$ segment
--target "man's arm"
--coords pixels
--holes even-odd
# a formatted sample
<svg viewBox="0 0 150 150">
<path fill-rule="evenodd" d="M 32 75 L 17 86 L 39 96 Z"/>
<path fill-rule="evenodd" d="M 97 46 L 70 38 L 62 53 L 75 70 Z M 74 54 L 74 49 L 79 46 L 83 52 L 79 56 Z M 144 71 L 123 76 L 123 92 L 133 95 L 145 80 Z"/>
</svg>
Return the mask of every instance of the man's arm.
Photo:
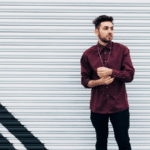
<svg viewBox="0 0 150 150">
<path fill-rule="evenodd" d="M 91 73 L 92 75 L 92 72 L 89 65 L 88 60 L 84 54 L 83 54 L 80 61 L 81 65 L 81 84 L 86 88 L 91 88 L 97 86 L 103 85 L 107 85 L 113 82 L 114 78 L 110 78 L 112 77 L 110 76 L 101 77 L 101 78 L 96 80 L 92 80 Z"/>
<path fill-rule="evenodd" d="M 100 78 L 102 79 L 94 80 L 90 80 L 87 85 L 87 86 L 92 88 L 93 87 L 103 85 L 108 85 L 113 82 L 114 78 L 109 77 L 111 76 L 107 76 L 105 77 Z"/>
<path fill-rule="evenodd" d="M 91 87 L 87 87 L 89 86 L 87 85 L 88 83 L 92 78 L 91 76 L 92 72 L 88 62 L 88 59 L 84 53 L 83 54 L 80 61 L 81 67 L 81 83 L 85 88 L 89 88 Z"/>
<path fill-rule="evenodd" d="M 135 71 L 133 66 L 132 63 L 129 52 L 129 49 L 125 47 L 123 57 L 122 63 L 121 70 L 117 70 L 104 67 L 101 67 L 97 69 L 98 76 L 101 77 L 105 75 L 110 75 L 115 78 L 119 79 L 120 81 L 127 82 L 131 82 L 133 80 L 134 74 Z"/>
<path fill-rule="evenodd" d="M 131 60 L 130 53 L 129 49 L 126 47 L 124 49 L 124 53 L 123 57 L 121 70 L 117 70 L 113 69 L 112 73 L 112 77 L 114 77 L 120 80 L 120 81 L 127 82 L 131 82 L 133 80 L 134 76 L 135 69 L 134 68 Z"/>
</svg>

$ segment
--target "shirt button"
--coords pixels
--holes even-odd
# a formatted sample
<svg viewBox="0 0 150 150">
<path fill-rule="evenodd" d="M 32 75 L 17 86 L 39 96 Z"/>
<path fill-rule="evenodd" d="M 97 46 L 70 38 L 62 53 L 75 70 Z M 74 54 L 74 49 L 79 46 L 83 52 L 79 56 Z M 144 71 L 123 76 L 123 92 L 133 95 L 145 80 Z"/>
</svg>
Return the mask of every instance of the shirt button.
<svg viewBox="0 0 150 150">
<path fill-rule="evenodd" d="M 107 96 L 108 98 L 108 95 Z"/>
<path fill-rule="evenodd" d="M 106 52 L 103 53 L 106 54 Z"/>
<path fill-rule="evenodd" d="M 108 86 L 105 87 L 108 88 Z"/>
</svg>

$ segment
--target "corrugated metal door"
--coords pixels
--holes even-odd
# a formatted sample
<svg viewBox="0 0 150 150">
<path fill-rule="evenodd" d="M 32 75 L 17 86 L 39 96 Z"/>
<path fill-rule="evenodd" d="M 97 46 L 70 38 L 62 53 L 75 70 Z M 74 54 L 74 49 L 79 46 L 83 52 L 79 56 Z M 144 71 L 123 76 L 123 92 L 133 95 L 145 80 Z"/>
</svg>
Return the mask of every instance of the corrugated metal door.
<svg viewBox="0 0 150 150">
<path fill-rule="evenodd" d="M 97 38 L 94 34 L 94 26 L 92 22 L 97 16 L 105 14 L 114 17 L 114 37 L 113 41 L 125 44 L 130 50 L 133 63 L 136 70 L 134 82 L 126 85 L 127 89 L 130 107 L 131 122 L 130 133 L 131 143 L 133 150 L 149 150 L 150 148 L 150 64 L 150 3 L 118 3 L 84 2 L 79 2 L 73 1 L 69 3 L 55 2 L 23 2 L 0 2 L 0 84 L 1 120 L 0 133 L 1 139 L 5 140 L 5 144 L 0 145 L 5 147 L 12 143 L 14 148 L 20 150 L 34 148 L 37 150 L 39 145 L 51 150 L 95 150 L 95 131 L 91 124 L 90 119 L 89 100 L 90 102 L 90 90 L 81 86 L 80 77 L 80 59 L 83 52 L 88 48 L 97 43 Z M 110 128 L 110 132 L 108 141 L 108 148 L 112 150 L 116 150 L 117 146 L 111 124 L 109 124 Z M 33 135 L 33 137 L 16 137 L 20 133 L 23 135 Z M 25 144 L 21 143 L 23 139 L 29 141 Z M 18 128 L 17 125 L 21 123 L 23 125 Z M 38 145 L 33 142 L 36 138 Z"/>
</svg>

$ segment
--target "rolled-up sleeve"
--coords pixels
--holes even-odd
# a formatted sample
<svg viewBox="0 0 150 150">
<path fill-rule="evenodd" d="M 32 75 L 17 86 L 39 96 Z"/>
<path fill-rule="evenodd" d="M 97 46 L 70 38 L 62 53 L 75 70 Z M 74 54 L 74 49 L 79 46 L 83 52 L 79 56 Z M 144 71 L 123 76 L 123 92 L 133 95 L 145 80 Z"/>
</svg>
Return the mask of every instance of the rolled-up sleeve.
<svg viewBox="0 0 150 150">
<path fill-rule="evenodd" d="M 132 63 L 130 56 L 130 52 L 128 48 L 126 47 L 124 47 L 123 59 L 122 60 L 121 68 L 122 69 L 118 70 L 113 69 L 112 76 L 113 77 L 114 77 L 124 82 L 131 82 L 133 80 L 134 76 L 135 70 Z"/>
<path fill-rule="evenodd" d="M 86 88 L 91 88 L 87 86 L 88 83 L 91 79 L 91 71 L 88 60 L 87 56 L 84 54 L 83 54 L 80 60 L 81 68 L 81 84 Z"/>
</svg>

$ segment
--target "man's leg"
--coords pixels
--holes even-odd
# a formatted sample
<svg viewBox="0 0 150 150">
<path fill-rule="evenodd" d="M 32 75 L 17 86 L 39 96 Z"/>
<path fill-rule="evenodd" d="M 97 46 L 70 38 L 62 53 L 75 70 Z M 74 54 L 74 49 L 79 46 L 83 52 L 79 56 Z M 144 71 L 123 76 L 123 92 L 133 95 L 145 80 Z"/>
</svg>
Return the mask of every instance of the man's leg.
<svg viewBox="0 0 150 150">
<path fill-rule="evenodd" d="M 97 142 L 96 143 L 96 150 L 107 150 L 107 146 L 108 132 L 108 115 L 95 113 L 91 112 L 91 121 L 95 129 L 96 133 Z"/>
<path fill-rule="evenodd" d="M 130 120 L 130 116 L 129 109 L 126 109 L 126 110 L 112 114 L 110 116 L 110 120 L 112 124 L 114 130 L 115 138 L 119 147 L 119 150 L 131 150 L 130 140 L 128 132 L 130 124 L 129 122 Z"/>
</svg>

